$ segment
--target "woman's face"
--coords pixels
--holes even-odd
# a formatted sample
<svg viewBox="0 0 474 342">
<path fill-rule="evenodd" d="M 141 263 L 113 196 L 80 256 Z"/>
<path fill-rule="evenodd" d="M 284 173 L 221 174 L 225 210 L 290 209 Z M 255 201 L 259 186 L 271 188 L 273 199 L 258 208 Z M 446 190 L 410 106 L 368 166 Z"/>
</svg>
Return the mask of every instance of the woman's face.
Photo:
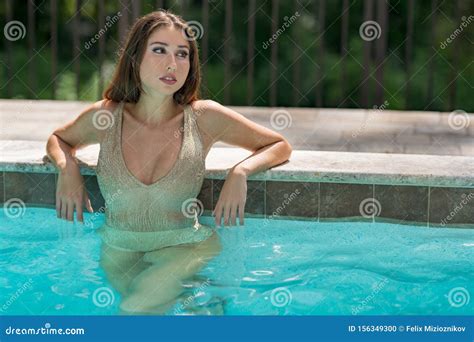
<svg viewBox="0 0 474 342">
<path fill-rule="evenodd" d="M 140 75 L 143 88 L 145 92 L 155 91 L 167 95 L 172 95 L 180 89 L 184 84 L 187 78 L 190 67 L 190 61 L 189 57 L 190 51 L 188 42 L 184 37 L 181 31 L 173 27 L 169 27 L 165 26 L 158 29 L 153 32 L 148 39 L 141 65 L 140 66 Z"/>
</svg>

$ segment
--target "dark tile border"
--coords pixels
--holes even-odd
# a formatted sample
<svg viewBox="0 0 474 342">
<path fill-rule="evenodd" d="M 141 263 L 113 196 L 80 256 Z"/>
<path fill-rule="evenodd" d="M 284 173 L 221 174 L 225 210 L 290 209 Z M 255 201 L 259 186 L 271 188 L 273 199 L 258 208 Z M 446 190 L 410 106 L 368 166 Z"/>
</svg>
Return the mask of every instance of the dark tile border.
<svg viewBox="0 0 474 342">
<path fill-rule="evenodd" d="M 381 218 L 392 219 L 401 221 L 416 222 L 423 224 L 428 225 L 429 188 L 428 187 L 388 185 L 375 185 L 374 190 L 374 198 L 378 200 L 380 204 L 380 215 L 375 216 L 375 221 L 379 221 L 379 217 Z"/>
<path fill-rule="evenodd" d="M 433 227 L 447 227 L 474 228 L 474 189 L 418 186 L 379 185 L 285 181 L 259 181 L 249 180 L 247 184 L 247 198 L 245 212 L 250 217 L 320 221 L 348 220 L 374 222 L 388 222 Z M 57 174 L 10 172 L 0 172 L 0 191 L 3 203 L 13 198 L 18 198 L 28 205 L 54 207 Z M 218 200 L 224 180 L 205 179 L 198 197 L 204 206 L 204 215 L 210 215 Z M 100 192 L 96 176 L 83 175 L 94 212 L 105 206 L 104 200 Z"/>
<path fill-rule="evenodd" d="M 432 187 L 430 190 L 430 199 L 429 222 L 430 226 L 436 226 L 443 227 L 447 225 L 470 223 L 474 220 L 474 189 L 464 188 L 442 188 Z"/>
<path fill-rule="evenodd" d="M 331 219 L 345 217 L 360 217 L 360 220 L 364 221 L 373 221 L 373 217 L 377 213 L 377 209 L 373 200 L 373 185 L 353 184 L 329 183 L 320 183 L 320 220 Z"/>
<path fill-rule="evenodd" d="M 23 201 L 26 204 L 44 204 L 55 205 L 56 174 L 34 173 L 4 172 L 3 180 L 4 196 L 4 202 L 15 199 Z"/>
<path fill-rule="evenodd" d="M 2 203 L 6 202 L 5 201 L 5 191 L 4 182 L 5 172 L 1 171 L 3 172 L 0 172 L 0 194 Z"/>
<path fill-rule="evenodd" d="M 282 182 L 266 181 L 266 201 L 265 210 L 267 218 L 276 218 L 284 216 L 311 218 L 317 219 L 319 215 L 319 183 L 289 182 Z"/>
</svg>

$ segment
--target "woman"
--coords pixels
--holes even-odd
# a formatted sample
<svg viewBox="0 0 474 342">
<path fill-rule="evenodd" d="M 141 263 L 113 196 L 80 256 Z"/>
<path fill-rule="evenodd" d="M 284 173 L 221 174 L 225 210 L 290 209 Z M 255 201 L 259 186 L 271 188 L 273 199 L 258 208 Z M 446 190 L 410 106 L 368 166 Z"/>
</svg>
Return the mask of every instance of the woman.
<svg viewBox="0 0 474 342">
<path fill-rule="evenodd" d="M 183 291 L 182 282 L 194 276 L 206 263 L 220 251 L 219 238 L 213 228 L 198 224 L 196 213 L 189 213 L 189 208 L 193 209 L 204 178 L 206 155 L 215 142 L 220 141 L 256 152 L 230 169 L 213 212 L 216 226 L 236 225 L 236 216 L 243 225 L 248 176 L 284 162 L 289 158 L 292 150 L 288 142 L 280 135 L 247 119 L 236 112 L 213 101 L 199 99 L 200 69 L 197 45 L 183 19 L 167 11 L 156 11 L 138 19 L 131 29 L 123 48 L 111 83 L 104 93 L 104 98 L 83 111 L 75 120 L 56 130 L 50 137 L 47 144 L 47 154 L 59 170 L 56 198 L 57 217 L 73 221 L 75 209 L 78 222 L 83 222 L 83 204 L 89 212 L 93 212 L 74 154 L 77 149 L 92 144 L 100 144 L 97 178 L 106 203 L 105 224 L 98 230 L 103 240 L 101 263 L 110 282 L 122 295 L 121 310 L 126 313 L 167 313 Z"/>
</svg>

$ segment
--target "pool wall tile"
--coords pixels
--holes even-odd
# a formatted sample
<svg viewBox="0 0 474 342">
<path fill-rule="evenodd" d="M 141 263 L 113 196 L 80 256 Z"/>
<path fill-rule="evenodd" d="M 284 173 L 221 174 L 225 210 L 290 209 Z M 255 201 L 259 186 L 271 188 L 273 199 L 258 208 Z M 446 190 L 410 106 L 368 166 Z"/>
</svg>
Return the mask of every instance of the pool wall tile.
<svg viewBox="0 0 474 342">
<path fill-rule="evenodd" d="M 359 184 L 327 183 L 321 183 L 320 190 L 320 220 L 348 217 L 359 217 L 363 221 L 373 221 L 373 216 L 371 211 L 361 212 L 360 207 L 365 203 L 372 204 L 373 192 L 373 185 Z M 361 215 L 364 213 L 365 217 Z"/>
<path fill-rule="evenodd" d="M 5 197 L 4 176 L 5 172 L 0 172 L 0 194 L 2 202 L 3 204 L 5 201 Z"/>
<path fill-rule="evenodd" d="M 204 179 L 200 192 L 197 197 L 202 203 L 203 204 L 204 210 L 213 210 L 213 197 L 212 184 L 212 180 L 208 179 Z"/>
<path fill-rule="evenodd" d="M 289 216 L 312 218 L 318 219 L 318 209 L 319 183 L 288 182 L 266 181 L 266 217 Z"/>
<path fill-rule="evenodd" d="M 4 203 L 10 199 L 15 198 L 21 199 L 26 204 L 42 204 L 55 205 L 55 191 L 56 185 L 55 181 L 56 179 L 54 174 L 38 173 L 4 172 Z"/>
<path fill-rule="evenodd" d="M 98 211 L 102 208 L 101 212 L 105 209 L 105 201 L 100 191 L 100 190 L 96 176 L 83 176 L 84 180 L 92 207 L 96 213 Z"/>
<path fill-rule="evenodd" d="M 452 224 L 474 224 L 474 189 L 466 188 L 448 188 L 432 187 L 430 190 L 430 198 L 429 219 L 430 225 L 437 226 L 446 226 Z"/>
<path fill-rule="evenodd" d="M 245 212 L 260 215 L 265 215 L 265 181 L 247 181 L 247 198 L 245 206 Z M 212 189 L 213 193 L 212 206 L 212 211 L 216 205 L 224 183 L 224 180 L 213 180 Z"/>
<path fill-rule="evenodd" d="M 395 219 L 401 221 L 408 221 L 417 222 L 428 225 L 428 213 L 429 191 L 428 187 L 421 186 L 375 185 L 374 193 L 374 197 L 378 202 L 380 206 L 379 215 L 374 216 L 375 221 L 383 221 L 382 218 Z M 381 220 L 378 219 L 380 216 Z"/>
<path fill-rule="evenodd" d="M 267 217 L 274 216 L 307 219 L 314 219 L 322 221 L 356 217 L 360 220 L 382 222 L 386 221 L 437 227 L 464 225 L 474 228 L 474 188 L 457 188 L 399 185 L 382 185 L 285 181 L 272 180 L 274 181 L 251 180 L 247 181 L 247 198 L 245 210 L 248 214 Z M 54 206 L 58 173 L 0 172 L 0 192 L 3 203 L 12 198 L 18 198 L 27 204 Z M 198 198 L 202 202 L 207 216 L 214 210 L 225 180 L 213 179 L 204 179 Z M 95 175 L 83 175 L 87 189 L 94 211 L 99 211 L 105 204 Z M 367 217 L 371 212 L 376 212 L 375 217 Z M 362 209 L 364 202 L 368 209 Z"/>
</svg>

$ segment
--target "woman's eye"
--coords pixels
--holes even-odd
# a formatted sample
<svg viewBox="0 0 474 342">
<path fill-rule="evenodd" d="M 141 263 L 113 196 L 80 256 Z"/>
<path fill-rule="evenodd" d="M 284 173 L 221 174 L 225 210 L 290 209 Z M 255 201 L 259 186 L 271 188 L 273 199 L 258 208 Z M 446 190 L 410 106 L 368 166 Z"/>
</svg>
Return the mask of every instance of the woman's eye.
<svg viewBox="0 0 474 342">
<path fill-rule="evenodd" d="M 159 53 L 163 52 L 165 50 L 162 48 L 154 48 L 152 51 L 156 53 L 158 52 Z"/>
<path fill-rule="evenodd" d="M 188 53 L 183 51 L 184 52 L 179 52 L 178 55 L 183 58 L 186 58 L 188 55 Z"/>
</svg>

